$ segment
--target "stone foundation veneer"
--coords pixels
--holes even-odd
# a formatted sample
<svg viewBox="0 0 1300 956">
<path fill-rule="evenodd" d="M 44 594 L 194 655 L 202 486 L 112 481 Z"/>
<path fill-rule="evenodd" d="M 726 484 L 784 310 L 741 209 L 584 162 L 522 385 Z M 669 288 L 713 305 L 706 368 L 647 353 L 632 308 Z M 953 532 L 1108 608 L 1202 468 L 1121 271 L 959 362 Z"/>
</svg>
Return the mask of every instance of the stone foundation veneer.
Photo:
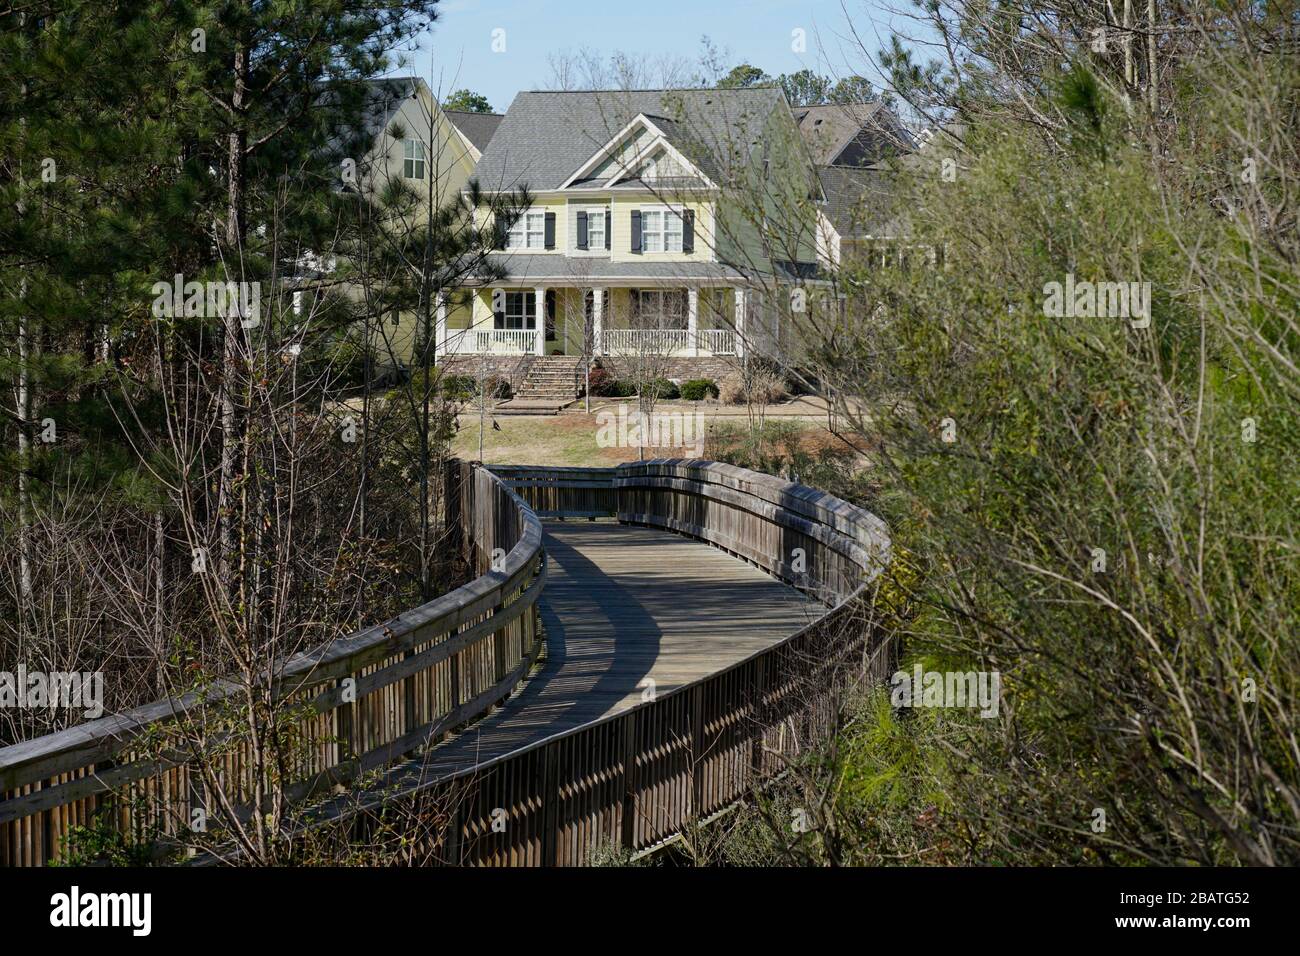
<svg viewBox="0 0 1300 956">
<path fill-rule="evenodd" d="M 448 374 L 472 376 L 476 381 L 483 377 L 499 376 L 509 381 L 513 392 L 522 384 L 533 355 L 488 355 L 455 355 L 440 357 L 437 362 L 438 367 Z"/>
<path fill-rule="evenodd" d="M 719 382 L 728 375 L 739 370 L 741 366 L 741 359 L 733 356 L 725 357 L 712 356 L 708 357 L 677 357 L 663 360 L 664 376 L 679 384 L 687 380 L 707 378 Z M 635 367 L 635 360 L 616 356 L 600 356 L 600 365 L 610 372 L 617 379 L 626 377 Z"/>
<path fill-rule="evenodd" d="M 508 380 L 514 390 L 520 385 L 534 356 L 486 355 L 454 355 L 441 358 L 437 364 L 448 374 L 468 375 L 478 379 L 482 374 L 499 376 Z M 678 357 L 664 360 L 665 376 L 678 383 L 693 379 L 707 378 L 719 382 L 728 375 L 739 370 L 741 360 L 736 357 L 709 356 L 705 357 Z M 618 356 L 599 356 L 595 363 L 609 371 L 616 379 L 625 377 L 633 367 L 633 360 Z"/>
</svg>

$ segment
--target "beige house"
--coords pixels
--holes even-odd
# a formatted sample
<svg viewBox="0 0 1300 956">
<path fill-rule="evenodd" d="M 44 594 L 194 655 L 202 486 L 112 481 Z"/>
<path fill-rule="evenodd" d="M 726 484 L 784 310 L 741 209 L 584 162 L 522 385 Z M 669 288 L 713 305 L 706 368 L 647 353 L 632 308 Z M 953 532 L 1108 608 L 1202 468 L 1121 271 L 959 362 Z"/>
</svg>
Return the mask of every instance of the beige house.
<svg viewBox="0 0 1300 956">
<path fill-rule="evenodd" d="M 373 189 L 399 179 L 442 206 L 475 182 L 486 194 L 507 194 L 525 186 L 533 200 L 513 224 L 503 224 L 486 270 L 438 294 L 434 334 L 437 360 L 484 357 L 664 355 L 683 360 L 781 352 L 791 336 L 789 309 L 775 307 L 787 287 L 818 285 L 821 270 L 836 263 L 851 209 L 872 196 L 856 167 L 878 158 L 886 140 L 898 140 L 897 120 L 879 106 L 791 109 L 780 89 L 524 92 L 517 96 L 504 116 L 442 111 L 419 79 L 377 83 L 371 131 L 375 146 L 367 159 Z M 380 331 L 388 350 L 400 364 L 410 364 L 422 317 L 402 314 L 384 321 Z M 478 226 L 494 225 L 479 211 Z"/>
<path fill-rule="evenodd" d="M 379 191 L 394 183 L 401 183 L 424 200 L 420 206 L 420 222 L 429 208 L 440 208 L 457 199 L 471 179 L 487 145 L 504 117 L 500 115 L 442 110 L 426 83 L 418 78 L 373 80 L 364 119 L 364 137 L 373 145 L 357 165 L 360 186 L 371 191 Z M 420 317 L 410 313 L 394 313 L 384 318 L 371 333 L 380 355 L 388 355 L 399 364 L 410 364 L 420 332 Z"/>
<path fill-rule="evenodd" d="M 526 185 L 535 201 L 509 229 L 503 230 L 493 263 L 507 278 L 473 283 L 448 295 L 438 318 L 438 352 L 443 355 L 623 355 L 651 351 L 676 357 L 743 356 L 748 350 L 768 348 L 775 339 L 771 311 L 761 308 L 759 291 L 816 271 L 815 223 L 811 215 L 800 227 L 806 234 L 790 261 L 768 254 L 740 206 L 760 193 L 755 184 L 789 183 L 805 196 L 819 185 L 793 116 L 779 89 L 532 92 L 517 95 L 474 173 L 483 190 L 506 192 Z"/>
</svg>

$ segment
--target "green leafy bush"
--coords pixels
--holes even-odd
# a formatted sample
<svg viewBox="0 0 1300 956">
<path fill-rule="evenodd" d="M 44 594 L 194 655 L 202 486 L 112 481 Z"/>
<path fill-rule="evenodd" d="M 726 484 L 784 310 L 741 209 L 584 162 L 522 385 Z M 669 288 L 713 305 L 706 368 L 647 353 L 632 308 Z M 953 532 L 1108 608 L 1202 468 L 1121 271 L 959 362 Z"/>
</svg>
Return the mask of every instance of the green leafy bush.
<svg viewBox="0 0 1300 956">
<path fill-rule="evenodd" d="M 680 391 L 677 385 L 670 380 L 663 378 L 657 378 L 646 384 L 644 388 L 645 392 L 660 400 L 673 400 L 680 397 Z"/>
<path fill-rule="evenodd" d="M 680 395 L 682 399 L 693 401 L 700 401 L 719 397 L 719 390 L 717 384 L 712 379 L 692 379 L 683 383 L 680 388 Z"/>
<path fill-rule="evenodd" d="M 469 375 L 454 374 L 444 376 L 439 383 L 443 395 L 452 400 L 465 401 L 472 400 L 478 394 L 478 384 L 474 377 Z"/>
</svg>

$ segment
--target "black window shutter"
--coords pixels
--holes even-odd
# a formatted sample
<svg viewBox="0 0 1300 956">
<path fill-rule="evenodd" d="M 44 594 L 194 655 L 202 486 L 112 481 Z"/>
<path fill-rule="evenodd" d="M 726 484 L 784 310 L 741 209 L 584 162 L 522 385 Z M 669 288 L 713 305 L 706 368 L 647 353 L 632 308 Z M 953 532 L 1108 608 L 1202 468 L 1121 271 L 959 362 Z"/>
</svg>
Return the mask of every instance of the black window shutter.
<svg viewBox="0 0 1300 956">
<path fill-rule="evenodd" d="M 556 224 L 556 217 L 554 212 L 546 212 L 544 222 L 544 248 L 550 250 L 555 248 Z"/>
<path fill-rule="evenodd" d="M 557 294 L 557 289 L 547 289 L 545 295 L 545 339 L 554 340 L 556 336 Z"/>
<path fill-rule="evenodd" d="M 691 253 L 694 249 L 694 232 L 695 214 L 694 210 L 687 209 L 683 213 L 683 224 L 682 247 L 684 253 Z"/>
<path fill-rule="evenodd" d="M 589 245 L 588 238 L 588 213 L 580 210 L 577 214 L 577 248 L 580 250 L 587 250 Z"/>
<path fill-rule="evenodd" d="M 505 250 L 507 246 L 508 234 L 506 223 L 503 217 L 499 216 L 494 219 L 493 230 L 493 248 L 499 250 Z"/>
<path fill-rule="evenodd" d="M 605 242 L 605 249 L 610 251 L 611 247 L 611 237 L 612 215 L 611 211 L 607 209 L 604 214 L 605 220 L 604 238 Z"/>
<path fill-rule="evenodd" d="M 505 301 L 508 293 L 503 290 L 496 289 L 491 291 L 494 320 L 494 328 L 500 329 L 505 327 Z"/>
<path fill-rule="evenodd" d="M 631 244 L 630 251 L 634 253 L 640 253 L 642 250 L 642 215 L 640 210 L 633 210 L 631 214 Z"/>
</svg>

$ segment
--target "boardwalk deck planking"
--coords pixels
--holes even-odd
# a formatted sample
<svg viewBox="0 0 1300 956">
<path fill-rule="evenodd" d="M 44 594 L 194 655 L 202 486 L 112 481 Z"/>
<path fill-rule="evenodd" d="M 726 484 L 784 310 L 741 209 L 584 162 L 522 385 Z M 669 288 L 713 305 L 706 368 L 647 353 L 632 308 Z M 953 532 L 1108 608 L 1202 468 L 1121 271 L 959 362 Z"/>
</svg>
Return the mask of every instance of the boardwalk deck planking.
<svg viewBox="0 0 1300 956">
<path fill-rule="evenodd" d="M 551 563 L 541 609 L 548 655 L 544 667 L 504 707 L 429 754 L 425 768 L 435 776 L 458 771 L 641 703 L 646 678 L 653 680 L 657 696 L 725 668 L 781 640 L 824 613 L 822 606 L 750 565 L 705 544 L 657 530 L 607 523 L 547 523 L 543 542 Z"/>
</svg>

